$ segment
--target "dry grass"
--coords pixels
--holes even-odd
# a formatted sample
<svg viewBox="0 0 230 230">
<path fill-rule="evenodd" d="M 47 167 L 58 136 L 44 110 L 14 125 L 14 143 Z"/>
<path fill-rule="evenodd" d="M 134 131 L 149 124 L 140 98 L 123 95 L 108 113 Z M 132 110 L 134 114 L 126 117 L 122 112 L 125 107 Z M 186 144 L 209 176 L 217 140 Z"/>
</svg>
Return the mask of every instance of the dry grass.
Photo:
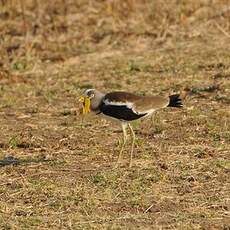
<svg viewBox="0 0 230 230">
<path fill-rule="evenodd" d="M 155 229 L 230 229 L 229 211 L 230 129 L 229 109 L 230 99 L 230 5 L 228 0 L 144 1 L 131 0 L 91 1 L 56 0 L 52 1 L 27 0 L 23 1 L 9 0 L 1 0 L 0 15 L 0 192 L 0 229 L 7 229 Z M 128 169 L 128 149 L 123 163 L 119 169 L 112 169 L 117 158 L 119 127 L 91 116 L 84 119 L 79 115 L 79 105 L 77 99 L 82 88 L 91 86 L 106 91 L 123 89 L 142 94 L 168 94 L 174 91 L 186 90 L 185 108 L 181 110 L 170 109 L 156 113 L 152 127 L 146 122 L 135 124 L 138 137 L 133 169 Z"/>
</svg>

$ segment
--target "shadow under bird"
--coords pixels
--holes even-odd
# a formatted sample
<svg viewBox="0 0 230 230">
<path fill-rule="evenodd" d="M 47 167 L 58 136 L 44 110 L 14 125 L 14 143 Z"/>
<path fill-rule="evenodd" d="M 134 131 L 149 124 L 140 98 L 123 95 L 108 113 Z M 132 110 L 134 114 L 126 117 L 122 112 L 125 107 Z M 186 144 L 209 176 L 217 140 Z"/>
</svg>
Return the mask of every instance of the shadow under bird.
<svg viewBox="0 0 230 230">
<path fill-rule="evenodd" d="M 95 89 L 86 89 L 83 93 L 79 100 L 83 106 L 83 115 L 91 111 L 98 115 L 103 115 L 108 118 L 119 121 L 121 124 L 123 132 L 123 142 L 120 151 L 116 166 L 120 162 L 123 150 L 128 138 L 127 133 L 127 126 L 130 130 L 132 135 L 132 142 L 130 156 L 130 162 L 129 166 L 132 167 L 132 162 L 135 140 L 135 134 L 131 124 L 132 121 L 150 116 L 157 110 L 167 107 L 182 107 L 182 101 L 179 94 L 173 94 L 168 97 L 158 96 L 141 96 L 126 92 L 112 92 L 105 94 Z"/>
</svg>

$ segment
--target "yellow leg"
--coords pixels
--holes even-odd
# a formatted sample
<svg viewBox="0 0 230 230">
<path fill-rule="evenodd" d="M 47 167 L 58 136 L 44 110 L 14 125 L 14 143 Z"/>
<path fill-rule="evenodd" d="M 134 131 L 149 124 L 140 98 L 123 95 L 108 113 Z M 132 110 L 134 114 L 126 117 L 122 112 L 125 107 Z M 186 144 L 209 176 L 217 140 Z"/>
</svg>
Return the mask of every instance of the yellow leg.
<svg viewBox="0 0 230 230">
<path fill-rule="evenodd" d="M 132 165 L 132 163 L 134 148 L 136 136 L 135 138 L 135 132 L 134 132 L 132 127 L 129 123 L 128 125 L 131 131 L 132 137 L 132 143 L 130 157 L 130 162 L 129 166 L 131 169 Z"/>
<path fill-rule="evenodd" d="M 118 158 L 116 165 L 117 168 L 118 164 L 121 160 L 122 153 L 123 151 L 128 138 L 127 131 L 126 132 L 127 124 L 128 123 L 122 123 L 123 137 L 123 141 L 120 152 Z"/>
</svg>

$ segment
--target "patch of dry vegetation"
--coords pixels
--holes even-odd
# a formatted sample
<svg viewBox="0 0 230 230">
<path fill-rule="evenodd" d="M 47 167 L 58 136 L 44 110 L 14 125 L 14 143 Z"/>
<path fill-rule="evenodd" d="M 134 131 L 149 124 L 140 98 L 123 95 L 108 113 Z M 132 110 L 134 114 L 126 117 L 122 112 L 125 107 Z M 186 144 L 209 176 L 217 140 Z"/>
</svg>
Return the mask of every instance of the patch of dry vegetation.
<svg viewBox="0 0 230 230">
<path fill-rule="evenodd" d="M 0 186 L 0 229 L 100 229 L 104 228 L 119 229 L 230 229 L 229 217 L 230 123 L 229 115 L 230 91 L 230 23 L 230 5 L 228 0 L 170 1 L 131 0 L 121 1 L 79 1 L 65 0 L 47 1 L 27 0 L 23 1 L 9 0 L 0 0 L 0 7 Z M 82 88 L 93 87 L 106 91 L 115 90 L 126 90 L 143 94 L 168 94 L 174 91 L 186 91 L 185 108 L 181 110 L 170 109 L 159 112 L 154 116 L 152 127 L 148 121 L 135 124 L 138 138 L 134 161 L 134 166 L 131 170 L 127 168 L 128 150 L 121 168 L 113 169 L 118 153 L 118 127 L 92 116 L 83 119 L 79 114 L 78 97 Z"/>
</svg>

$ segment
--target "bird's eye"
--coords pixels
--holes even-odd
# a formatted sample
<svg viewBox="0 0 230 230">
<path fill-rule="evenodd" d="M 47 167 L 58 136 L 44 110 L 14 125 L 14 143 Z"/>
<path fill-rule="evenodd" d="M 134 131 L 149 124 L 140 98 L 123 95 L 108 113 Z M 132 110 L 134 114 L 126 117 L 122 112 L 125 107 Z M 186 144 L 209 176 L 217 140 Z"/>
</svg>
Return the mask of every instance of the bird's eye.
<svg viewBox="0 0 230 230">
<path fill-rule="evenodd" d="M 95 94 L 93 93 L 92 92 L 89 96 L 90 98 L 94 98 Z"/>
</svg>

